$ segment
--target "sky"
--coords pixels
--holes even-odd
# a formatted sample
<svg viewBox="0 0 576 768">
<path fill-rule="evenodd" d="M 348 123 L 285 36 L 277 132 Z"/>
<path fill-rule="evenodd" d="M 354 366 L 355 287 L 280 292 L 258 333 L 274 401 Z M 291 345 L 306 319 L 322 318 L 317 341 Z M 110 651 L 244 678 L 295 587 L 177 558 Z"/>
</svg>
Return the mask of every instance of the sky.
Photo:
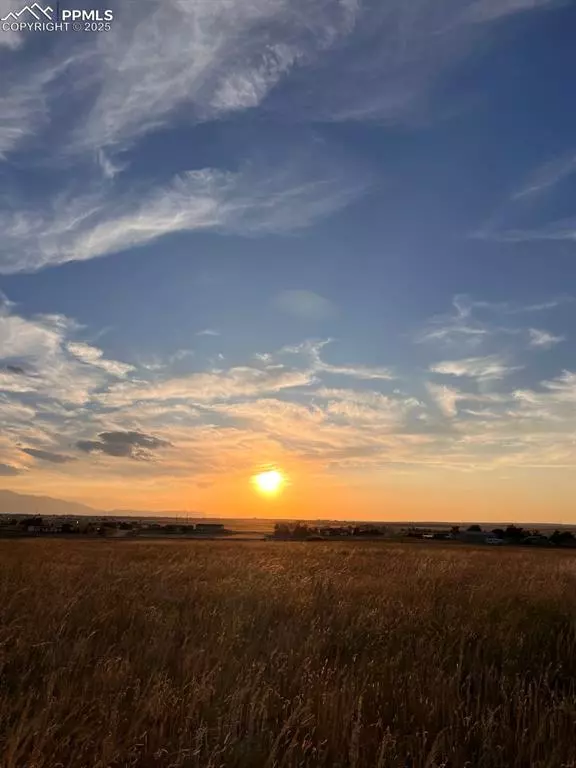
<svg viewBox="0 0 576 768">
<path fill-rule="evenodd" d="M 61 2 L 58 9 L 111 10 L 112 22 L 77 30 L 17 29 L 30 12 L 15 0 L 0 0 L 0 42 L 0 488 L 77 500 L 101 509 L 179 510 L 217 516 L 418 520 L 504 520 L 576 523 L 576 109 L 574 98 L 576 3 L 544 0 L 143 0 L 98 6 Z M 275 498 L 256 494 L 250 477 L 269 468 L 282 472 L 287 482 Z"/>
</svg>

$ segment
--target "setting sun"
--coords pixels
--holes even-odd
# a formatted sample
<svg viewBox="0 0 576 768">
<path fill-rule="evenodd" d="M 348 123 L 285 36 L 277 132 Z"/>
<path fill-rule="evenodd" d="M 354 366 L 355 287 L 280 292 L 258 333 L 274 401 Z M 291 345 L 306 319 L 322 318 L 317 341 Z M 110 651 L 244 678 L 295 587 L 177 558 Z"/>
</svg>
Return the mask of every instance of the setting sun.
<svg viewBox="0 0 576 768">
<path fill-rule="evenodd" d="M 276 470 L 270 470 L 254 475 L 252 479 L 256 488 L 260 493 L 268 495 L 275 495 L 279 493 L 286 480 L 280 471 Z"/>
</svg>

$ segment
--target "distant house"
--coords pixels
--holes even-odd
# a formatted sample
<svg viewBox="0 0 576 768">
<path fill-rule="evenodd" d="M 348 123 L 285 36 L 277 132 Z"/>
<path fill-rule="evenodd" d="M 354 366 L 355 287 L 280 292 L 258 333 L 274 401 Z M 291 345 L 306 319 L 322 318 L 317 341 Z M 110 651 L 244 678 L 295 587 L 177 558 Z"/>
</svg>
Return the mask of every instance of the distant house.
<svg viewBox="0 0 576 768">
<path fill-rule="evenodd" d="M 429 539 L 433 538 L 434 530 L 429 528 L 420 528 L 413 526 L 411 526 L 406 529 L 403 529 L 402 534 L 408 537 L 421 539 L 425 538 Z"/>
<path fill-rule="evenodd" d="M 326 527 L 322 527 L 317 530 L 318 535 L 325 537 L 333 537 L 350 536 L 353 532 L 353 528 L 350 526 L 330 526 Z"/>
<path fill-rule="evenodd" d="M 535 546 L 549 546 L 550 542 L 547 537 L 537 534 L 528 536 L 521 540 L 520 544 Z"/>
<path fill-rule="evenodd" d="M 478 526 L 474 525 L 469 527 L 468 529 L 460 533 L 456 538 L 460 541 L 466 543 L 478 543 L 482 544 L 486 543 L 487 538 L 489 535 Z"/>
<path fill-rule="evenodd" d="M 195 527 L 195 531 L 199 533 L 223 533 L 225 529 L 224 524 L 220 523 L 197 523 Z"/>
<path fill-rule="evenodd" d="M 28 525 L 27 528 L 27 532 L 30 533 L 41 533 L 43 530 L 42 526 L 34 525 Z"/>
<path fill-rule="evenodd" d="M 20 521 L 19 525 L 25 529 L 30 533 L 34 533 L 41 532 L 42 527 L 44 526 L 44 522 L 42 517 L 35 516 L 33 517 L 28 517 L 21 520 Z"/>
<path fill-rule="evenodd" d="M 183 525 L 179 527 L 179 529 L 180 533 L 185 534 L 189 534 L 194 533 L 195 529 L 195 525 Z"/>
<path fill-rule="evenodd" d="M 76 527 L 73 523 L 69 522 L 64 522 L 61 526 L 61 532 L 67 534 L 76 532 L 77 528 Z M 88 525 L 87 527 L 87 532 L 88 530 Z"/>
<path fill-rule="evenodd" d="M 42 528 L 42 533 L 47 534 L 56 534 L 61 532 L 61 526 L 55 525 L 44 525 Z"/>
</svg>

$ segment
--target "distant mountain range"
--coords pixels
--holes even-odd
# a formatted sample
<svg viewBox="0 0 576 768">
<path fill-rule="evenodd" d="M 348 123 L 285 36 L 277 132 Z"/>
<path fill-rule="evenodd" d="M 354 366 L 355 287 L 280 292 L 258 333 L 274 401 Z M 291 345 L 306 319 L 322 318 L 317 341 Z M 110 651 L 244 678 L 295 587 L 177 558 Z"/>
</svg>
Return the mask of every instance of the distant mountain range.
<svg viewBox="0 0 576 768">
<path fill-rule="evenodd" d="M 101 513 L 96 513 L 118 517 L 153 517 L 157 519 L 162 519 L 187 518 L 205 518 L 204 514 L 196 511 L 174 510 L 151 511 L 128 509 L 114 509 Z"/>
<path fill-rule="evenodd" d="M 7 490 L 0 490 L 0 514 L 31 515 L 48 516 L 52 515 L 71 516 L 94 516 L 139 517 L 174 518 L 187 517 L 196 518 L 205 517 L 201 512 L 179 510 L 173 511 L 153 511 L 126 509 L 102 510 L 79 503 L 46 496 L 40 496 L 28 494 L 22 494 Z"/>
<path fill-rule="evenodd" d="M 7 490 L 0 490 L 0 514 L 58 515 L 85 515 L 96 516 L 104 514 L 104 512 L 83 504 L 45 496 L 21 494 Z"/>
</svg>

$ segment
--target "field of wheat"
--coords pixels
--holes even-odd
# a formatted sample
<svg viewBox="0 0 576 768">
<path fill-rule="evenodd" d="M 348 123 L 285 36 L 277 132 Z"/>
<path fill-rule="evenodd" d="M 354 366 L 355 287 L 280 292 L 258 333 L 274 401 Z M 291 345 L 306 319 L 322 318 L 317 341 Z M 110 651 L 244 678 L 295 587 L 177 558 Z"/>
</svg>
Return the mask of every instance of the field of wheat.
<svg viewBox="0 0 576 768">
<path fill-rule="evenodd" d="M 167 766 L 262 768 L 307 766 L 425 768 L 558 768 L 576 765 L 576 557 L 570 553 L 475 549 L 458 546 L 261 542 L 88 542 L 31 540 L 0 542 L 0 764 L 2 768 L 99 768 L 127 766 Z"/>
</svg>

